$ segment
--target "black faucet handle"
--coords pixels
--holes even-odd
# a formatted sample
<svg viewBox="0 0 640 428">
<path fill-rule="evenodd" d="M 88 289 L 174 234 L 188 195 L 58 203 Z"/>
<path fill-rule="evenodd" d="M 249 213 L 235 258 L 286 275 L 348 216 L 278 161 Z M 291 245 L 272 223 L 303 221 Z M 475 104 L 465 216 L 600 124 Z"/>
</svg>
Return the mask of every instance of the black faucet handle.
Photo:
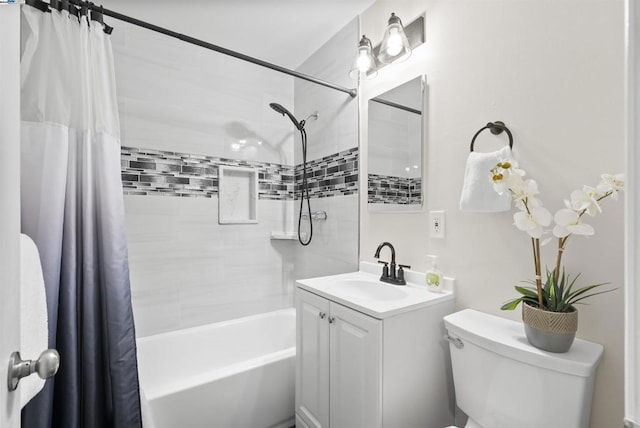
<svg viewBox="0 0 640 428">
<path fill-rule="evenodd" d="M 404 274 L 404 268 L 410 269 L 411 267 L 412 266 L 399 264 L 398 266 L 397 276 L 397 280 L 402 283 L 404 284 L 405 283 Z"/>
<path fill-rule="evenodd" d="M 388 278 L 389 276 L 389 269 L 388 262 L 383 261 L 379 261 L 377 262 L 384 265 L 383 267 L 382 278 Z"/>
</svg>

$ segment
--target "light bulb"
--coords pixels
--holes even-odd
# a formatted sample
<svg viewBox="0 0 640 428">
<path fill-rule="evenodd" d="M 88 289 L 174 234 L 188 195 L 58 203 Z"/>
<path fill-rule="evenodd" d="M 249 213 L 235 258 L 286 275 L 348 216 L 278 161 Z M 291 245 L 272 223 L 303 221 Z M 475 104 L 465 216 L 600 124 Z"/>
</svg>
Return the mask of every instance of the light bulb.
<svg viewBox="0 0 640 428">
<path fill-rule="evenodd" d="M 406 60 L 409 56 L 411 52 L 411 48 L 400 19 L 393 13 L 392 13 L 387 26 L 380 48 L 378 55 L 378 61 L 384 64 L 389 64 L 393 62 L 400 62 Z"/>
<path fill-rule="evenodd" d="M 360 40 L 356 56 L 349 73 L 350 77 L 357 80 L 364 79 L 369 79 L 375 77 L 377 74 L 376 64 L 372 54 L 372 49 L 370 40 L 365 36 L 363 35 L 361 40 Z"/>
<path fill-rule="evenodd" d="M 403 44 L 402 37 L 398 29 L 399 28 L 390 28 L 386 52 L 391 56 L 396 56 L 401 52 L 403 48 Z"/>
<path fill-rule="evenodd" d="M 360 71 L 365 72 L 367 72 L 371 67 L 371 60 L 367 50 L 365 49 L 361 49 L 358 56 L 357 63 L 357 67 Z"/>
</svg>

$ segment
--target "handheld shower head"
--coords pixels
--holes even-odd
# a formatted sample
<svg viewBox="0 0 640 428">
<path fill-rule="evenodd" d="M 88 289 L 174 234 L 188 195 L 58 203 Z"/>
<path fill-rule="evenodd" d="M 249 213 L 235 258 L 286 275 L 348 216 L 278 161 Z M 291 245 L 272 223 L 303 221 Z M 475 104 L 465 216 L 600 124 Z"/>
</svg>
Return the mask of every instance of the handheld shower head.
<svg viewBox="0 0 640 428">
<path fill-rule="evenodd" d="M 318 120 L 318 111 L 314 112 L 308 117 L 305 120 L 299 121 L 286 108 L 279 104 L 275 103 L 269 103 L 270 107 L 275 111 L 280 114 L 288 116 L 289 118 L 300 132 L 300 136 L 302 145 L 302 158 L 303 162 L 302 185 L 300 204 L 300 209 L 298 219 L 298 241 L 304 246 L 310 245 L 313 235 L 313 217 L 311 211 L 311 205 L 309 195 L 309 188 L 307 180 L 307 134 L 304 128 L 306 120 L 313 118 L 313 119 Z M 305 214 L 309 219 L 309 237 L 306 241 L 302 238 L 301 227 L 303 213 L 303 209 L 305 198 L 307 205 L 307 214 Z"/>
<path fill-rule="evenodd" d="M 288 114 L 289 114 L 288 110 L 281 105 L 277 103 L 269 103 L 270 107 L 277 112 L 283 115 Z"/>
<path fill-rule="evenodd" d="M 277 103 L 271 103 L 269 104 L 272 109 L 278 113 L 282 114 L 284 116 L 288 116 L 289 118 L 294 124 L 299 131 L 303 131 L 303 124 L 296 119 L 286 108 L 281 105 Z"/>
</svg>

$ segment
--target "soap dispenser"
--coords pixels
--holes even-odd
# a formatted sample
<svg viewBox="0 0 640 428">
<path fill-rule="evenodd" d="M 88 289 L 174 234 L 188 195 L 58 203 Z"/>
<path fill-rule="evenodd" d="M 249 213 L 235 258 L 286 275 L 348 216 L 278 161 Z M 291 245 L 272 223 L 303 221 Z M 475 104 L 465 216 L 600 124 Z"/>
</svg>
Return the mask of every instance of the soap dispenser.
<svg viewBox="0 0 640 428">
<path fill-rule="evenodd" d="M 438 269 L 437 262 L 437 256 L 433 255 L 426 256 L 430 259 L 431 263 L 430 267 L 426 273 L 426 283 L 430 291 L 435 292 L 443 292 L 443 287 L 442 272 Z"/>
</svg>

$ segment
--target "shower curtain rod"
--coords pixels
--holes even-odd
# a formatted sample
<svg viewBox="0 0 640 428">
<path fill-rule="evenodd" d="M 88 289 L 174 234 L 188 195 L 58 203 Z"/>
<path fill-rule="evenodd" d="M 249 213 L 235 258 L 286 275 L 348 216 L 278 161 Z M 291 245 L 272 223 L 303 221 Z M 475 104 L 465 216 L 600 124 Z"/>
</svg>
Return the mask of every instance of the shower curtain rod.
<svg viewBox="0 0 640 428">
<path fill-rule="evenodd" d="M 271 63 L 256 58 L 186 35 L 134 18 L 119 13 L 96 5 L 94 3 L 81 0 L 69 0 L 69 3 L 82 7 L 85 7 L 91 10 L 134 25 L 153 31 L 211 50 L 279 72 L 336 90 L 349 94 L 353 99 L 357 94 L 357 89 L 351 89 L 336 85 L 314 77 Z"/>
<path fill-rule="evenodd" d="M 400 104 L 387 100 L 377 97 L 373 98 L 371 98 L 371 102 L 372 101 L 392 107 L 410 112 L 415 114 L 420 115 L 422 114 L 421 110 L 416 109 Z"/>
</svg>

